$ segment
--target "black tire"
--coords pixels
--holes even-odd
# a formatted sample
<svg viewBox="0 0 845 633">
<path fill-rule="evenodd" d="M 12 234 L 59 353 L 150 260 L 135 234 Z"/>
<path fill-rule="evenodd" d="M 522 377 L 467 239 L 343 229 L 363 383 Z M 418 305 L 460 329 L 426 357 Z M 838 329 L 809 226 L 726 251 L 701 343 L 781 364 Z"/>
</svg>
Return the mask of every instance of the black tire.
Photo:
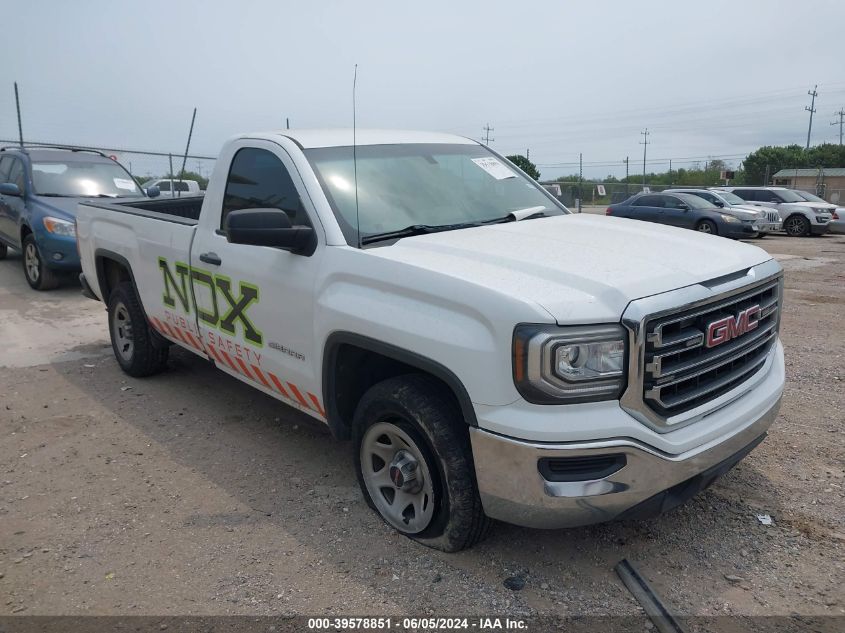
<svg viewBox="0 0 845 633">
<path fill-rule="evenodd" d="M 716 225 L 713 221 L 704 219 L 706 220 L 702 220 L 696 225 L 695 230 L 706 234 L 718 235 L 718 230 Z"/>
<path fill-rule="evenodd" d="M 8 254 L 8 247 L 4 244 L 0 244 L 0 260 L 6 259 L 6 258 Z"/>
<path fill-rule="evenodd" d="M 124 372 L 134 377 L 146 377 L 160 372 L 165 369 L 169 353 L 169 346 L 160 347 L 153 344 L 153 338 L 139 300 L 131 283 L 123 282 L 111 292 L 108 302 L 108 319 L 110 335 L 115 358 Z"/>
<path fill-rule="evenodd" d="M 424 375 L 410 374 L 389 379 L 375 385 L 364 394 L 356 409 L 353 422 L 354 441 L 353 446 L 357 478 L 366 502 L 390 525 L 407 536 L 429 547 L 446 552 L 454 552 L 470 547 L 485 538 L 493 522 L 484 514 L 477 487 L 470 443 L 466 425 L 455 402 L 442 385 Z M 393 425 L 410 437 L 419 449 L 428 472 L 432 475 L 434 512 L 427 526 L 421 531 L 410 533 L 391 523 L 374 503 L 365 481 L 362 465 L 362 446 L 367 430 L 378 423 Z"/>
<path fill-rule="evenodd" d="M 30 287 L 36 290 L 43 291 L 54 289 L 59 285 L 59 277 L 55 272 L 46 266 L 37 245 L 34 234 L 30 233 L 24 237 L 22 245 L 22 264 L 25 277 Z"/>
<path fill-rule="evenodd" d="M 810 234 L 810 223 L 805 216 L 795 214 L 788 217 L 783 223 L 783 228 L 788 236 L 793 237 L 802 237 Z"/>
</svg>

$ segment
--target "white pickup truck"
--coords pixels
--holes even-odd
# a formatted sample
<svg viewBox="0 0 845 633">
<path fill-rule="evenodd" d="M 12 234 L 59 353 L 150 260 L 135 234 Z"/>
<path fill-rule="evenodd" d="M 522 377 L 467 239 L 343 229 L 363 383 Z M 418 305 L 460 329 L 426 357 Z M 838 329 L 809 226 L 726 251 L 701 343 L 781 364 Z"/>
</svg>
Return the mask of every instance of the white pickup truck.
<svg viewBox="0 0 845 633">
<path fill-rule="evenodd" d="M 778 338 L 783 270 L 763 249 L 714 236 L 612 217 L 573 214 L 507 160 L 476 141 L 444 134 L 358 130 L 355 144 L 352 131 L 282 131 L 238 136 L 224 146 L 204 198 L 81 203 L 76 217 L 84 293 L 107 304 L 111 340 L 119 366 L 133 377 L 164 371 L 171 344 L 179 345 L 261 392 L 326 423 L 336 438 L 353 440 L 357 477 L 365 499 L 391 526 L 421 543 L 447 551 L 461 550 L 482 538 L 494 519 L 530 527 L 555 528 L 654 515 L 680 504 L 730 469 L 762 440 L 778 411 L 784 383 L 783 350 Z"/>
</svg>

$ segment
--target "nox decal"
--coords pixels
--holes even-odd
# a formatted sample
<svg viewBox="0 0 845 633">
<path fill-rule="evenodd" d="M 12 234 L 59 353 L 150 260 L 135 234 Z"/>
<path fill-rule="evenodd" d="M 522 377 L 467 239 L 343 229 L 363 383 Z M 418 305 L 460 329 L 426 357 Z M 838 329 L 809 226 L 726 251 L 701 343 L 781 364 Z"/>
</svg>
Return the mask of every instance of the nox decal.
<svg viewBox="0 0 845 633">
<path fill-rule="evenodd" d="M 164 289 L 162 297 L 164 305 L 174 309 L 178 306 L 188 315 L 193 309 L 200 321 L 230 335 L 236 335 L 239 326 L 247 342 L 259 347 L 263 347 L 263 335 L 250 319 L 247 313 L 249 308 L 259 301 L 259 287 L 244 281 L 238 282 L 236 292 L 232 280 L 228 277 L 190 266 L 182 262 L 176 262 L 173 271 L 165 258 L 159 257 L 159 268 L 161 269 Z M 197 301 L 197 294 L 208 298 L 208 303 Z"/>
</svg>

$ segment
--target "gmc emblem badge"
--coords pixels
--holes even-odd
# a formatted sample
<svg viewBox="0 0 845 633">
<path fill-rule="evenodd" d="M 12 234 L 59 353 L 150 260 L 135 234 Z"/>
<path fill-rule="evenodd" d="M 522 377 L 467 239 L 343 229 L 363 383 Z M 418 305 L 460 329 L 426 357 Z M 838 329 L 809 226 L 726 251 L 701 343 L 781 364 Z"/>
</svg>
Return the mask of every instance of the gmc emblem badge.
<svg viewBox="0 0 845 633">
<path fill-rule="evenodd" d="M 761 310 L 759 305 L 755 305 L 737 313 L 736 317 L 727 317 L 708 323 L 706 330 L 705 343 L 706 347 L 711 348 L 727 342 L 757 328 L 759 324 L 760 314 Z"/>
</svg>

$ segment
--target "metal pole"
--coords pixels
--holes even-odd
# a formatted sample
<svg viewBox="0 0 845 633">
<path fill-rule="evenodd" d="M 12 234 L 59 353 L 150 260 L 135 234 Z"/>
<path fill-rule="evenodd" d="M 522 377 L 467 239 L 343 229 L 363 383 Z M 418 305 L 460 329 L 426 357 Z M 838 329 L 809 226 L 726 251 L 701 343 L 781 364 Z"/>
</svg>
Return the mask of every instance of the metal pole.
<svg viewBox="0 0 845 633">
<path fill-rule="evenodd" d="M 290 129 L 290 125 L 289 118 L 286 118 L 286 129 Z"/>
<path fill-rule="evenodd" d="M 626 169 L 625 184 L 625 190 L 626 196 L 628 195 L 629 191 L 629 158 L 627 155 L 624 161 Z"/>
<path fill-rule="evenodd" d="M 169 164 L 170 188 L 171 198 L 174 194 L 174 189 L 173 182 L 174 184 L 173 175 L 173 171 L 172 154 L 169 154 Z"/>
<path fill-rule="evenodd" d="M 17 117 L 19 132 L 19 143 L 22 148 L 24 144 L 23 139 L 21 117 L 21 112 L 19 100 L 19 94 L 17 82 L 14 82 L 15 101 L 16 103 Z"/>
<path fill-rule="evenodd" d="M 809 149 L 812 125 L 813 115 L 816 111 L 814 107 L 814 101 L 817 95 L 817 84 L 812 91 L 808 91 L 808 95 L 811 95 L 812 99 L 810 108 L 805 106 L 805 110 L 809 111 L 810 113 L 808 132 L 807 136 L 806 149 Z"/>
<path fill-rule="evenodd" d="M 182 167 L 180 173 L 179 180 L 180 186 L 182 181 L 188 154 L 195 120 L 197 108 L 196 110 L 196 106 L 193 111 L 185 153 L 183 159 Z M 178 197 L 181 197 L 181 191 L 180 189 Z"/>
<path fill-rule="evenodd" d="M 578 213 L 582 213 L 582 173 L 583 175 L 582 153 L 579 153 L 579 171 L 578 194 Z"/>
<path fill-rule="evenodd" d="M 669 159 L 669 173 L 670 187 L 673 183 L 672 178 L 672 159 Z"/>
<path fill-rule="evenodd" d="M 645 189 L 646 183 L 646 167 L 647 145 L 649 144 L 648 137 L 650 133 L 647 128 L 641 133 L 644 137 L 644 141 L 640 143 L 644 145 L 643 164 L 643 189 Z"/>
</svg>

